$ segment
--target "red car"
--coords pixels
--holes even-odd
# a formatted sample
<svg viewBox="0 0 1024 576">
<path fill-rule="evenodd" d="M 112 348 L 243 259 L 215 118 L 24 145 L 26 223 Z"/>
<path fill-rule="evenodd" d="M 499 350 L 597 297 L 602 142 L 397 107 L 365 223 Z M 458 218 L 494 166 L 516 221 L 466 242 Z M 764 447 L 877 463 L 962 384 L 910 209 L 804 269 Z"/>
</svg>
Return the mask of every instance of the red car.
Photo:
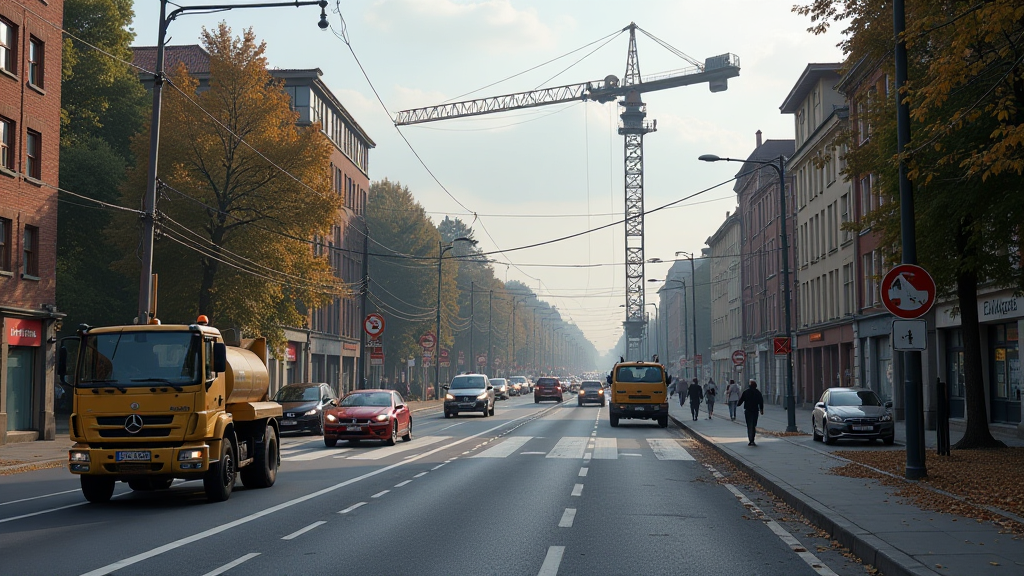
<svg viewBox="0 0 1024 576">
<path fill-rule="evenodd" d="M 335 404 L 324 409 L 324 444 L 329 447 L 334 447 L 338 440 L 348 440 L 351 444 L 364 439 L 383 440 L 389 445 L 395 445 L 400 435 L 405 442 L 412 441 L 412 422 L 411 413 L 406 403 L 399 393 L 391 390 L 370 389 L 354 391 Z"/>
<path fill-rule="evenodd" d="M 563 388 L 557 377 L 542 377 L 537 380 L 534 389 L 534 399 L 536 404 L 543 400 L 554 400 L 561 403 L 564 400 L 563 395 Z"/>
</svg>

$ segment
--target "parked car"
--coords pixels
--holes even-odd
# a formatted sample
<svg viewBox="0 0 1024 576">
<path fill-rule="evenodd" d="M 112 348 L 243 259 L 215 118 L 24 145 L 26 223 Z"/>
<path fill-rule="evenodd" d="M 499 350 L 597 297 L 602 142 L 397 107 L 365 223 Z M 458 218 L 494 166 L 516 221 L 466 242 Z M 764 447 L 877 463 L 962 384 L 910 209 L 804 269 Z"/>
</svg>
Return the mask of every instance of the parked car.
<svg viewBox="0 0 1024 576">
<path fill-rule="evenodd" d="M 486 375 L 480 374 L 462 374 L 454 377 L 449 385 L 444 387 L 446 391 L 444 403 L 444 414 L 446 418 L 457 416 L 460 412 L 475 411 L 481 411 L 485 417 L 494 415 L 495 399 L 495 392 Z"/>
<path fill-rule="evenodd" d="M 543 400 L 554 400 L 561 403 L 564 400 L 563 395 L 563 388 L 557 377 L 540 377 L 537 381 L 534 387 L 534 399 L 536 404 Z"/>
<path fill-rule="evenodd" d="M 321 383 L 294 383 L 283 386 L 275 395 L 272 400 L 282 405 L 283 417 L 279 422 L 280 432 L 301 431 L 308 431 L 318 435 L 323 434 L 323 410 L 332 400 L 336 400 L 337 396 L 329 384 Z"/>
<path fill-rule="evenodd" d="M 582 406 L 587 403 L 597 403 L 605 407 L 605 395 L 604 388 L 601 382 L 594 380 L 583 381 L 579 386 L 578 395 L 578 405 Z"/>
<path fill-rule="evenodd" d="M 887 446 L 894 443 L 894 425 L 890 402 L 882 403 L 874 391 L 864 388 L 833 387 L 825 390 L 821 398 L 812 411 L 812 432 L 814 440 L 831 445 L 839 439 L 863 439 L 870 440 L 881 439 Z"/>
<path fill-rule="evenodd" d="M 494 387 L 495 400 L 508 400 L 510 396 L 508 381 L 504 378 L 493 378 L 488 381 Z"/>
<path fill-rule="evenodd" d="M 413 423 L 410 410 L 401 395 L 396 391 L 376 389 L 354 391 L 324 410 L 324 444 L 329 447 L 335 446 L 338 440 L 347 440 L 352 444 L 364 439 L 382 440 L 389 445 L 395 445 L 399 436 L 407 442 L 412 440 Z"/>
</svg>

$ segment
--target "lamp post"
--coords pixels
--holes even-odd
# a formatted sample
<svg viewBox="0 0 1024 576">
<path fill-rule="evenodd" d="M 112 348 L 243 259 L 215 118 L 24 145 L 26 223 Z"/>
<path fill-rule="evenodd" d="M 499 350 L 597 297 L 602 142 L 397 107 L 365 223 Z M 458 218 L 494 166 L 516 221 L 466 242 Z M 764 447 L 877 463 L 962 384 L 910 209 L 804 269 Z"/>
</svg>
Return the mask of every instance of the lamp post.
<svg viewBox="0 0 1024 576">
<path fill-rule="evenodd" d="M 168 14 L 166 10 L 170 0 L 160 0 L 160 16 L 158 28 L 158 38 L 154 76 L 149 159 L 146 190 L 143 201 L 143 216 L 141 268 L 137 324 L 147 324 L 155 316 L 153 308 L 153 253 L 156 192 L 159 140 L 162 106 L 162 90 L 164 79 L 164 59 L 167 27 L 179 16 L 189 12 L 201 12 L 222 11 L 243 8 L 284 7 L 296 7 L 310 5 L 317 5 L 322 9 L 318 26 L 325 31 L 329 26 L 325 10 L 327 5 L 327 0 L 314 0 L 285 2 L 194 6 L 179 6 Z"/>
<path fill-rule="evenodd" d="M 449 250 L 453 249 L 456 243 L 460 241 L 466 241 L 476 246 L 477 241 L 466 237 L 459 237 L 446 244 L 439 240 L 438 268 L 437 271 L 438 275 L 437 292 L 435 350 L 436 354 L 435 363 L 435 399 L 438 398 L 440 387 L 439 381 L 440 371 L 440 350 L 442 341 L 441 336 L 441 295 L 442 273 L 442 263 L 443 255 Z"/>
<path fill-rule="evenodd" d="M 663 282 L 666 284 L 670 282 L 676 282 L 680 284 L 683 291 L 682 298 L 682 302 L 683 306 L 680 306 L 680 334 L 683 336 L 684 350 L 686 345 L 685 326 L 685 320 L 681 310 L 685 306 L 686 288 L 685 281 L 674 279 L 666 279 L 664 280 L 652 278 L 647 281 L 650 283 L 656 283 Z M 670 307 L 669 302 L 666 302 L 666 321 L 664 330 L 665 338 L 665 357 L 670 359 L 669 336 L 668 324 Z M 671 290 L 671 287 L 665 286 L 664 290 Z M 689 355 L 684 352 L 684 356 Z"/>
<path fill-rule="evenodd" d="M 655 354 L 660 357 L 660 353 L 661 339 L 658 333 L 658 329 L 660 326 L 660 316 L 658 307 L 656 303 L 651 302 L 646 304 L 646 305 L 655 307 L 655 317 L 654 321 L 655 327 L 655 338 L 656 336 Z"/>
<path fill-rule="evenodd" d="M 748 162 L 770 167 L 778 173 L 780 187 L 780 230 L 782 254 L 782 267 L 784 296 L 785 322 L 785 329 L 786 337 L 790 344 L 790 351 L 786 354 L 787 360 L 786 403 L 787 407 L 787 432 L 797 432 L 793 383 L 792 332 L 790 311 L 791 305 L 791 298 L 789 276 L 789 247 L 786 223 L 787 219 L 785 173 L 785 159 L 781 154 L 777 160 L 767 161 L 724 158 L 712 154 L 700 155 L 699 160 L 708 162 L 727 161 L 744 163 Z"/>
</svg>

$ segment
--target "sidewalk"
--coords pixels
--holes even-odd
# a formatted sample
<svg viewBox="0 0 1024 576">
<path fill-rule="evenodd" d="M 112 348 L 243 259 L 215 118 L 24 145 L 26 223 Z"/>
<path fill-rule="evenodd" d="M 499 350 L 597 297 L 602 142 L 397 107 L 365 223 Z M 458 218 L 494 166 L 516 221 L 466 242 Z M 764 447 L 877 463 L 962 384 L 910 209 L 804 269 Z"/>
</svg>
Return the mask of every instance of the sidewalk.
<svg viewBox="0 0 1024 576">
<path fill-rule="evenodd" d="M 676 396 L 670 404 L 670 415 L 676 423 L 716 450 L 852 552 L 886 576 L 962 575 L 975 576 L 1021 574 L 1024 570 L 1024 545 L 1011 534 L 1001 534 L 999 528 L 991 523 L 969 520 L 949 514 L 923 510 L 894 495 L 896 488 L 885 486 L 875 480 L 832 475 L 829 470 L 847 463 L 830 456 L 830 447 L 812 441 L 809 432 L 811 410 L 798 409 L 796 414 L 797 428 L 807 436 L 786 437 L 758 434 L 756 447 L 748 445 L 741 407 L 735 422 L 729 420 L 727 404 L 716 403 L 714 419 L 709 420 L 703 404 L 698 421 L 693 421 L 688 406 L 681 407 Z M 780 405 L 766 405 L 764 415 L 759 418 L 758 429 L 782 433 L 787 425 L 787 413 Z M 897 443 L 903 444 L 905 433 L 903 422 L 896 425 Z M 1020 439 L 999 437 L 1010 446 L 1024 445 Z M 935 446 L 935 434 L 933 430 L 925 434 L 928 445 Z M 859 446 L 840 442 L 834 447 L 841 450 Z M 877 443 L 870 448 L 860 448 L 882 450 L 889 448 Z M 951 431 L 951 441 L 955 443 L 961 435 Z"/>
</svg>

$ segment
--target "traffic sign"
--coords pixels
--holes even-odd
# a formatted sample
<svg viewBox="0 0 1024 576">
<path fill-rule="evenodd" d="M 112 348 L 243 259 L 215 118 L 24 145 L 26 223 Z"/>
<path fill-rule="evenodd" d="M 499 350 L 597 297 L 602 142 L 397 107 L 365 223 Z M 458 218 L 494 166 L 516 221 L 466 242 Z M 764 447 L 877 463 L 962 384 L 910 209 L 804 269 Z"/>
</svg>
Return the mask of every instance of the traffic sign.
<svg viewBox="0 0 1024 576">
<path fill-rule="evenodd" d="M 375 338 L 383 333 L 385 328 L 385 321 L 382 315 L 378 313 L 371 313 L 365 317 L 363 327 L 365 332 L 373 338 Z"/>
<path fill-rule="evenodd" d="M 774 355 L 787 355 L 791 353 L 791 339 L 784 337 L 773 338 Z"/>
<path fill-rule="evenodd" d="M 461 366 L 465 364 L 465 352 L 463 351 L 459 351 L 458 356 L 458 365 L 460 365 Z"/>
<path fill-rule="evenodd" d="M 432 350 L 436 343 L 436 339 L 433 333 L 429 332 L 423 334 L 419 340 L 420 345 L 422 346 L 424 350 Z"/>
<path fill-rule="evenodd" d="M 702 365 L 702 355 L 700 354 L 695 354 L 694 359 L 696 365 Z"/>
<path fill-rule="evenodd" d="M 919 318 L 928 312 L 934 303 L 936 292 L 935 283 L 929 273 L 919 266 L 911 264 L 900 264 L 891 269 L 883 278 L 880 286 L 882 303 L 888 311 L 899 318 L 906 319 Z"/>
<path fill-rule="evenodd" d="M 746 358 L 746 354 L 744 350 L 737 350 L 732 353 L 731 358 L 735 366 L 744 366 Z"/>
<path fill-rule="evenodd" d="M 486 354 L 479 354 L 476 359 L 477 361 L 477 365 L 482 366 L 486 365 L 487 361 L 487 357 Z"/>
<path fill-rule="evenodd" d="M 927 329 L 925 320 L 894 320 L 892 326 L 892 340 L 893 350 L 902 351 L 922 351 L 926 349 L 926 337 Z"/>
</svg>

